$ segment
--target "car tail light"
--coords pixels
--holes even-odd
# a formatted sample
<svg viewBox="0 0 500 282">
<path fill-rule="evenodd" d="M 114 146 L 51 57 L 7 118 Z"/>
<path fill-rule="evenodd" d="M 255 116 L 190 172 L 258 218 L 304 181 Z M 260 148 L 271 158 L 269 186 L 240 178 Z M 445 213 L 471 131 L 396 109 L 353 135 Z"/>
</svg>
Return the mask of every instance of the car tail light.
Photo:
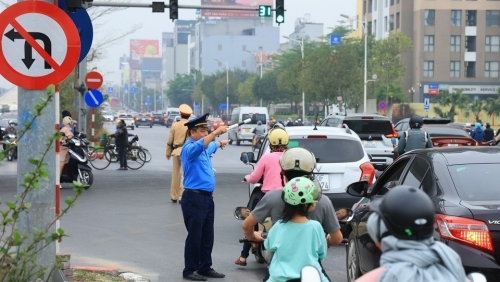
<svg viewBox="0 0 500 282">
<path fill-rule="evenodd" d="M 238 127 L 237 131 L 239 135 L 241 132 L 241 126 L 238 126 Z"/>
<path fill-rule="evenodd" d="M 398 136 L 398 134 L 393 125 L 392 127 L 392 132 L 388 134 L 385 135 L 386 138 L 397 138 Z"/>
<path fill-rule="evenodd" d="M 468 244 L 478 248 L 484 249 L 493 253 L 493 246 L 490 234 L 487 226 L 484 222 L 472 219 L 459 217 L 450 216 L 438 214 L 435 217 L 439 232 L 441 237 L 447 239 Z"/>
<path fill-rule="evenodd" d="M 361 173 L 360 181 L 367 181 L 369 186 L 370 185 L 374 182 L 373 181 L 375 176 L 375 169 L 373 165 L 369 162 L 366 162 L 360 165 Z"/>
<path fill-rule="evenodd" d="M 324 135 L 308 135 L 307 138 L 310 139 L 325 139 L 328 137 Z"/>
</svg>

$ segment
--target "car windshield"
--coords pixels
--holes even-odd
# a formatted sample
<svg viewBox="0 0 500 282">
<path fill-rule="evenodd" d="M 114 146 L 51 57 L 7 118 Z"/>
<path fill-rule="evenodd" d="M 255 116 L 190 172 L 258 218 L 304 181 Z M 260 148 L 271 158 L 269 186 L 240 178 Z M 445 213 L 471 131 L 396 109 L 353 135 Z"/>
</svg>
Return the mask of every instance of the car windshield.
<svg viewBox="0 0 500 282">
<path fill-rule="evenodd" d="M 356 162 L 360 160 L 364 157 L 364 151 L 359 141 L 347 139 L 330 139 L 322 138 L 300 139 L 295 139 L 291 138 L 287 147 L 299 147 L 304 148 L 314 153 L 317 163 L 341 163 Z"/>
<path fill-rule="evenodd" d="M 497 163 L 493 164 L 465 164 L 448 166 L 448 168 L 460 198 L 465 201 L 493 201 L 497 202 L 500 201 L 500 194 L 499 194 L 495 184 L 497 179 L 498 169 L 499 165 Z"/>
<path fill-rule="evenodd" d="M 392 126 L 389 120 L 372 120 L 368 119 L 354 120 L 345 119 L 344 122 L 351 129 L 358 134 L 383 134 L 383 135 L 392 133 Z"/>
<path fill-rule="evenodd" d="M 242 114 L 242 119 L 243 121 L 250 118 L 251 120 L 249 124 L 257 124 L 258 121 L 260 121 L 263 123 L 261 124 L 266 124 L 266 115 L 264 114 Z"/>
</svg>

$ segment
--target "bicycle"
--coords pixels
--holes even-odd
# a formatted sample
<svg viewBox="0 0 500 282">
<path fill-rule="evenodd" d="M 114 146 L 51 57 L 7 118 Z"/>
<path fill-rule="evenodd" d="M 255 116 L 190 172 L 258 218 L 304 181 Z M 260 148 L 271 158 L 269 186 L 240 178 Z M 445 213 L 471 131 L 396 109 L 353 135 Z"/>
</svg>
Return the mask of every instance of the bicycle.
<svg viewBox="0 0 500 282">
<path fill-rule="evenodd" d="M 90 162 L 93 167 L 98 170 L 102 170 L 107 168 L 111 163 L 116 163 L 119 161 L 118 156 L 117 145 L 110 142 L 111 136 L 108 141 L 104 147 L 93 150 L 91 154 Z M 129 145 L 126 155 L 127 161 L 127 166 L 129 169 L 136 170 L 142 167 L 146 161 L 146 154 L 142 148 L 135 146 Z"/>
<path fill-rule="evenodd" d="M 150 162 L 152 160 L 152 156 L 150 152 L 145 148 L 140 145 L 138 136 L 136 134 L 133 139 L 130 141 L 131 145 L 137 147 L 141 148 L 144 152 L 146 157 L 145 162 Z"/>
</svg>

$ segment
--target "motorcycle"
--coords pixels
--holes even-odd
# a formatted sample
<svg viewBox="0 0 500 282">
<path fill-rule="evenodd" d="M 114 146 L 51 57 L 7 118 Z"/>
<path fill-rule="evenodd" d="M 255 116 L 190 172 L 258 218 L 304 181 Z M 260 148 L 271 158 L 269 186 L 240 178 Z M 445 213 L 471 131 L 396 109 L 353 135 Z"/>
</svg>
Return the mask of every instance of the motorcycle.
<svg viewBox="0 0 500 282">
<path fill-rule="evenodd" d="M 7 134 L 4 139 L 5 139 L 4 144 L 6 145 L 6 149 L 8 150 L 7 156 L 7 160 L 10 161 L 14 161 L 12 160 L 17 159 L 17 136 L 13 134 Z"/>
<path fill-rule="evenodd" d="M 82 141 L 75 137 L 67 140 L 66 144 L 62 145 L 68 148 L 68 153 L 70 157 L 69 161 L 64 167 L 61 174 L 60 179 L 60 183 L 73 183 L 73 181 L 78 181 L 85 185 L 85 189 L 89 189 L 93 182 L 93 175 L 92 170 L 88 164 L 87 154 L 82 147 Z"/>
</svg>

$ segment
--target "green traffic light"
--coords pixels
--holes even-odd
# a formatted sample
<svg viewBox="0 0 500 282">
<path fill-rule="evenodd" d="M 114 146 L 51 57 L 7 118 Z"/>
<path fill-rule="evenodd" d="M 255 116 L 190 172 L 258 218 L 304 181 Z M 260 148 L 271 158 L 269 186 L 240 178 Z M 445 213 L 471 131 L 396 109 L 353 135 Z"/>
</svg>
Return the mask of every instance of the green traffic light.
<svg viewBox="0 0 500 282">
<path fill-rule="evenodd" d="M 276 19 L 276 23 L 284 23 L 284 16 L 282 15 L 277 15 Z"/>
</svg>

